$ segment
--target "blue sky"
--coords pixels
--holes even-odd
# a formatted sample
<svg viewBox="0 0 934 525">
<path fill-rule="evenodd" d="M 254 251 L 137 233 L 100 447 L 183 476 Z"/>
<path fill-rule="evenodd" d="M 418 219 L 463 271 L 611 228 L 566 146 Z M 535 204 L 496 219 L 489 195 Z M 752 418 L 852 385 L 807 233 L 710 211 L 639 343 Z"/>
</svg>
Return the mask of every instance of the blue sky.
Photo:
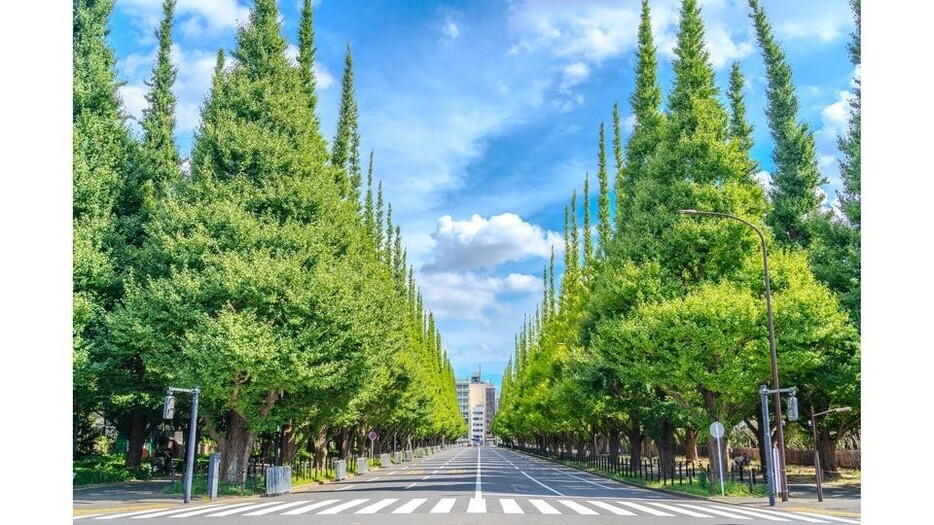
<svg viewBox="0 0 934 525">
<path fill-rule="evenodd" d="M 382 181 L 427 305 L 433 311 L 459 378 L 482 366 L 484 378 L 499 383 L 524 314 L 533 312 L 541 296 L 543 267 L 553 244 L 562 261 L 563 208 L 575 188 L 581 194 L 585 172 L 596 174 L 598 125 L 605 121 L 610 139 L 612 105 L 618 101 L 626 134 L 631 124 L 628 101 L 633 81 L 640 1 L 479 0 L 473 1 L 379 1 L 317 0 L 314 7 L 320 115 L 325 138 L 334 137 L 345 45 L 352 47 L 363 156 L 374 150 L 376 179 Z M 822 170 L 829 182 L 824 188 L 829 206 L 839 185 L 836 137 L 844 132 L 854 69 L 845 50 L 854 26 L 847 0 L 761 0 L 793 69 L 802 118 L 814 130 Z M 178 71 L 178 140 L 183 156 L 189 153 L 218 48 L 234 50 L 236 26 L 248 19 L 250 2 L 234 0 L 177 0 L 173 56 Z M 765 119 L 763 66 L 744 0 L 700 1 L 713 66 L 723 92 L 732 60 L 739 60 L 747 82 L 745 96 L 756 143 L 753 153 L 767 182 L 772 144 Z M 161 15 L 161 0 L 117 0 L 109 36 L 117 57 L 125 109 L 134 118 L 141 114 L 156 47 L 154 32 Z M 650 1 L 663 93 L 672 86 L 671 55 L 678 23 L 679 0 Z M 279 0 L 284 34 L 295 54 L 301 0 Z"/>
</svg>

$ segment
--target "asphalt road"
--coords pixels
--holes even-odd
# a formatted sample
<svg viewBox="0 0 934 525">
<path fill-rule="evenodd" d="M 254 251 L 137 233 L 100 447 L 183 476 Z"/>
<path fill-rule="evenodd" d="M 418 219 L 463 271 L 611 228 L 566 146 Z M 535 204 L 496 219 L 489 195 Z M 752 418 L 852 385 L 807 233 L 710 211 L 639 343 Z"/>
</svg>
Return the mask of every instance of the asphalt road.
<svg viewBox="0 0 934 525">
<path fill-rule="evenodd" d="M 490 447 L 466 447 L 446 450 L 433 456 L 371 472 L 353 479 L 283 496 L 186 505 L 171 502 L 160 508 L 75 516 L 75 521 L 139 524 L 142 519 L 182 524 L 256 525 L 314 523 L 337 524 L 403 524 L 568 523 L 616 523 L 620 522 L 683 525 L 694 524 L 717 525 L 777 523 L 859 523 L 858 519 L 809 513 L 745 507 L 689 498 L 681 498 L 619 483 L 505 449 Z"/>
</svg>

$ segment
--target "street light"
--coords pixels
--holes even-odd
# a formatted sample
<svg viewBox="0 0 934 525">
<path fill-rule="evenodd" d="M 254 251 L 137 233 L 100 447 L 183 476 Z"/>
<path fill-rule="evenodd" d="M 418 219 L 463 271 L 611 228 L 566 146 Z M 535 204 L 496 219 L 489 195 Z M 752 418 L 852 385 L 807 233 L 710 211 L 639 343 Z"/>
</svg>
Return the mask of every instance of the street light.
<svg viewBox="0 0 934 525">
<path fill-rule="evenodd" d="M 785 451 L 781 408 L 779 380 L 773 318 L 771 302 L 770 282 L 768 268 L 768 260 L 765 237 L 756 226 L 745 220 L 730 214 L 689 209 L 678 210 L 678 213 L 694 216 L 702 215 L 734 219 L 753 229 L 760 238 L 763 259 L 765 292 L 768 324 L 771 365 L 774 395 L 774 408 L 777 427 L 777 435 L 779 455 L 779 465 L 777 469 L 780 475 L 781 497 L 783 502 L 788 501 L 787 485 L 785 471 Z"/>
<path fill-rule="evenodd" d="M 815 449 L 814 464 L 815 462 L 816 477 L 818 501 L 823 502 L 822 485 L 822 478 L 821 467 L 819 458 L 818 443 L 818 438 L 816 426 L 816 417 L 830 413 L 848 412 L 852 409 L 849 406 L 830 409 L 822 412 L 813 413 L 813 405 L 810 409 L 811 414 L 810 417 Z"/>
</svg>

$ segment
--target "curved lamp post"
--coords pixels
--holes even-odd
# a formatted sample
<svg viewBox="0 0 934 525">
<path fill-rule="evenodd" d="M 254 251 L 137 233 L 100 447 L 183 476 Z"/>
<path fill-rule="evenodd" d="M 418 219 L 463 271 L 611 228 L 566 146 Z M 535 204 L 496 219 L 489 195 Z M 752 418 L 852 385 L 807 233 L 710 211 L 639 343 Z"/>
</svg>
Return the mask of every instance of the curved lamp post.
<svg viewBox="0 0 934 525">
<path fill-rule="evenodd" d="M 765 292 L 768 325 L 771 365 L 774 394 L 774 407 L 777 430 L 778 449 L 779 453 L 777 470 L 780 475 L 781 495 L 782 502 L 788 501 L 788 496 L 785 469 L 785 450 L 780 395 L 778 391 L 780 387 L 779 381 L 772 309 L 766 242 L 763 234 L 756 226 L 747 221 L 736 216 L 724 213 L 688 209 L 677 211 L 681 214 L 695 216 L 699 215 L 719 217 L 732 219 L 740 222 L 754 230 L 760 239 L 763 259 Z"/>
<path fill-rule="evenodd" d="M 813 413 L 813 405 L 810 410 L 810 421 L 812 429 L 815 449 L 815 454 L 814 459 L 816 474 L 817 494 L 819 503 L 823 501 L 822 486 L 822 475 L 818 447 L 818 438 L 816 426 L 816 417 L 832 413 L 847 412 L 851 410 L 849 406 L 830 409 L 823 412 Z"/>
</svg>

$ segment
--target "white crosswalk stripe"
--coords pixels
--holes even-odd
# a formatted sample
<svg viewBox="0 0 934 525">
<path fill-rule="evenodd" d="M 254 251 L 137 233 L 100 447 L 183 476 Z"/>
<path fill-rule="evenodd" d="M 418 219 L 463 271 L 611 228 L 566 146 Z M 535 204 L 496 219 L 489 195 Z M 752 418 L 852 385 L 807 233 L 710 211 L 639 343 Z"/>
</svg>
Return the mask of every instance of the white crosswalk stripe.
<svg viewBox="0 0 934 525">
<path fill-rule="evenodd" d="M 540 498 L 510 497 L 494 498 L 468 498 L 446 497 L 431 501 L 427 498 L 375 498 L 279 501 L 258 502 L 253 501 L 230 504 L 210 504 L 197 507 L 178 507 L 143 510 L 106 515 L 75 516 L 73 520 L 179 518 L 198 516 L 209 518 L 236 516 L 300 515 L 314 512 L 320 515 L 353 514 L 413 514 L 418 513 L 451 514 L 458 502 L 467 499 L 467 508 L 459 507 L 459 511 L 474 514 L 498 513 L 509 514 L 580 515 L 650 516 L 659 517 L 727 518 L 737 520 L 763 520 L 801 523 L 846 524 L 860 524 L 859 519 L 831 516 L 798 511 L 793 512 L 719 504 L 715 502 L 690 502 L 677 499 L 625 501 L 617 498 L 607 500 L 552 497 Z M 491 508 L 486 507 L 489 499 Z"/>
<path fill-rule="evenodd" d="M 579 514 L 584 515 L 598 515 L 599 513 L 574 501 L 570 500 L 557 500 L 561 503 Z"/>
<path fill-rule="evenodd" d="M 725 510 L 721 507 L 702 506 L 689 504 L 679 504 L 680 507 L 685 507 L 691 509 L 712 513 L 720 516 L 729 517 L 729 518 L 746 520 L 751 519 L 749 516 L 740 515 L 733 512 Z"/>
<path fill-rule="evenodd" d="M 524 514 L 524 512 L 515 500 L 516 499 L 500 499 L 500 503 L 503 509 L 503 512 L 507 514 Z"/>
<path fill-rule="evenodd" d="M 561 514 L 559 510 L 550 505 L 543 500 L 539 499 L 530 499 L 529 502 L 539 510 L 543 514 Z"/>
<path fill-rule="evenodd" d="M 330 508 L 317 513 L 319 515 L 327 515 L 336 514 L 343 511 L 366 502 L 370 500 L 367 498 L 360 499 L 355 499 L 350 501 Z"/>
<path fill-rule="evenodd" d="M 425 502 L 428 498 L 417 498 L 410 501 L 396 509 L 391 512 L 394 514 L 407 514 L 411 513 Z"/>
<path fill-rule="evenodd" d="M 283 513 L 282 515 L 299 515 L 334 503 L 340 501 L 335 499 L 313 503 L 308 505 L 288 512 Z"/>
<path fill-rule="evenodd" d="M 450 513 L 457 499 L 458 498 L 443 498 L 431 509 L 430 513 Z"/>
<path fill-rule="evenodd" d="M 651 502 L 650 504 L 669 511 L 685 514 L 689 516 L 696 517 L 712 517 L 711 515 L 699 513 L 694 511 L 675 506 L 662 503 L 655 502 Z"/>
<path fill-rule="evenodd" d="M 588 504 L 589 503 L 595 506 L 602 508 L 611 512 L 616 515 L 636 516 L 636 514 L 616 506 L 610 504 L 606 502 L 598 501 L 588 500 Z"/>
</svg>

